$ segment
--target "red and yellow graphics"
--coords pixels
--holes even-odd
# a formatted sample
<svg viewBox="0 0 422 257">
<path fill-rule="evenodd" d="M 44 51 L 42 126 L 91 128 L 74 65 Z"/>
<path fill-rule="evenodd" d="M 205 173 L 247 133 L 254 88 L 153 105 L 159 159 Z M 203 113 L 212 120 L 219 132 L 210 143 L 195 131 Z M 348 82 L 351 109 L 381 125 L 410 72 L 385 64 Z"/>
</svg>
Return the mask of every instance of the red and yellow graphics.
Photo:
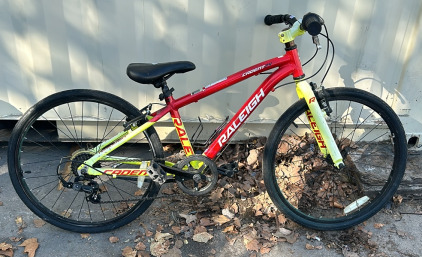
<svg viewBox="0 0 422 257">
<path fill-rule="evenodd" d="M 103 171 L 105 174 L 115 176 L 147 176 L 148 174 L 146 169 L 107 169 Z"/>
<path fill-rule="evenodd" d="M 190 155 L 194 154 L 194 152 L 184 126 L 183 123 L 180 118 L 172 118 L 179 138 L 185 152 L 186 156 L 190 156 Z"/>
<path fill-rule="evenodd" d="M 310 110 L 307 110 L 305 113 L 307 117 L 311 128 L 317 141 L 322 153 L 325 155 L 328 154 L 327 148 L 324 140 L 322 135 L 312 114 Z"/>
</svg>

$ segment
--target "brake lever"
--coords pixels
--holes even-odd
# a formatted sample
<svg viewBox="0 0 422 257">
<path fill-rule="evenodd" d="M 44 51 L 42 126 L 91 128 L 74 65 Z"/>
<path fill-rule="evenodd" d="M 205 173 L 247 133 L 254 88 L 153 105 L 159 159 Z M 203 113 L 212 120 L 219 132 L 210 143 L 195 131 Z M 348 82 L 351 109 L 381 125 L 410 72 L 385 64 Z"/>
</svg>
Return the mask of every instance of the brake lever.
<svg viewBox="0 0 422 257">
<path fill-rule="evenodd" d="M 318 49 L 321 49 L 322 47 L 319 40 L 318 36 L 312 36 L 313 43 L 317 46 Z"/>
</svg>

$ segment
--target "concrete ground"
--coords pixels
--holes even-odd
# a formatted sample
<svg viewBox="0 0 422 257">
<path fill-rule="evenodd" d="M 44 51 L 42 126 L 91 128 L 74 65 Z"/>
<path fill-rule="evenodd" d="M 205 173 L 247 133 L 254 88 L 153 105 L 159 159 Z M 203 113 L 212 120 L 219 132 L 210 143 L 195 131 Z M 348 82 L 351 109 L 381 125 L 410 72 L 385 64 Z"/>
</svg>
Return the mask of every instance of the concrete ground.
<svg viewBox="0 0 422 257">
<path fill-rule="evenodd" d="M 220 229 L 216 228 L 209 232 L 215 236 L 207 243 L 200 243 L 189 240 L 185 241 L 180 248 L 181 253 L 176 251 L 166 256 L 248 256 L 389 256 L 422 256 L 422 246 L 421 242 L 422 234 L 422 203 L 421 199 L 411 200 L 405 198 L 401 204 L 384 209 L 357 229 L 347 231 L 327 232 L 319 232 L 297 226 L 298 239 L 294 243 L 281 242 L 274 246 L 269 253 L 264 254 L 248 251 L 240 239 L 231 244 L 227 241 L 226 236 Z M 24 251 L 24 247 L 19 246 L 25 239 L 37 238 L 39 245 L 34 256 L 122 256 L 123 249 L 128 246 L 134 248 L 145 231 L 145 225 L 153 229 L 158 224 L 162 223 L 159 217 L 152 217 L 156 211 L 167 207 L 160 205 L 161 201 L 156 201 L 147 213 L 143 215 L 130 224 L 110 232 L 98 234 L 83 235 L 66 231 L 55 227 L 49 224 L 40 225 L 33 222 L 38 218 L 20 201 L 12 186 L 8 174 L 6 159 L 7 146 L 1 145 L 0 151 L 0 252 L 2 243 L 12 244 L 15 257 L 28 256 Z M 26 226 L 20 229 L 18 217 L 21 217 Z M 422 161 L 419 154 L 414 154 L 414 161 Z M 117 237 L 119 242 L 111 243 L 110 237 Z M 361 242 L 359 237 L 365 237 Z M 146 240 L 145 245 L 150 245 Z M 316 247 L 312 250 L 307 248 Z"/>
</svg>

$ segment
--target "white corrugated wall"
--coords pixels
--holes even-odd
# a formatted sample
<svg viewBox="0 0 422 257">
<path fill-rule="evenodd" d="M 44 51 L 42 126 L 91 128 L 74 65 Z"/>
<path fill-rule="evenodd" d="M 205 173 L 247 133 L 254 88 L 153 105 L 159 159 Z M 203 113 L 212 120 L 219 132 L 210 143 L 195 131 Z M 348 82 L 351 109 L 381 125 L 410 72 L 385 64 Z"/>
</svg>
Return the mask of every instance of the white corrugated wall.
<svg viewBox="0 0 422 257">
<path fill-rule="evenodd" d="M 422 46 L 421 29 L 422 2 L 418 0 L 341 0 L 337 1 L 321 0 L 274 1 L 266 0 L 114 0 L 45 1 L 37 0 L 1 0 L 0 5 L 0 90 L 0 119 L 16 119 L 34 103 L 52 93 L 70 88 L 92 88 L 114 93 L 127 99 L 135 105 L 142 106 L 151 101 L 157 101 L 159 91 L 148 85 L 139 85 L 127 78 L 125 73 L 127 64 L 134 62 L 161 62 L 181 60 L 190 60 L 196 64 L 197 70 L 170 78 L 169 84 L 175 88 L 175 98 L 184 95 L 258 62 L 283 54 L 283 45 L 278 42 L 277 34 L 282 26 L 267 27 L 262 22 L 266 14 L 290 13 L 300 17 L 308 11 L 319 13 L 325 20 L 329 33 L 336 47 L 334 64 L 325 82 L 325 87 L 342 86 L 364 88 L 382 97 L 394 108 L 401 118 L 409 137 L 414 135 L 419 137 L 422 133 L 421 95 Z M 233 115 L 253 90 L 266 77 L 258 76 L 215 95 L 180 111 L 185 121 L 196 121 L 198 115 L 206 122 L 220 122 L 226 115 Z M 267 129 L 296 98 L 293 86 L 288 86 L 273 93 L 249 120 L 248 126 L 252 129 L 252 134 L 268 134 Z M 308 35 L 297 40 L 303 62 L 313 54 L 314 48 Z M 323 56 L 323 52 L 318 59 L 305 67 L 306 74 L 310 75 L 318 68 Z M 319 82 L 322 76 L 317 76 L 314 81 Z"/>
</svg>

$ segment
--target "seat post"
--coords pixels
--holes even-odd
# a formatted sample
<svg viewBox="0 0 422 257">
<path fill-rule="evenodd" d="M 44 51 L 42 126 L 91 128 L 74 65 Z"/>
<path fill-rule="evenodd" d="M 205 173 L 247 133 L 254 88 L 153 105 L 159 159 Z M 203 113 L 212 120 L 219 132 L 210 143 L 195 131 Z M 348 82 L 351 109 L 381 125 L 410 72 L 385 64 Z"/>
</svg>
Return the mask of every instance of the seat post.
<svg viewBox="0 0 422 257">
<path fill-rule="evenodd" d="M 172 96 L 172 92 L 174 91 L 174 88 L 169 89 L 169 88 L 165 80 L 163 80 L 160 84 L 160 86 L 162 90 L 162 92 L 159 96 L 160 101 L 161 101 L 168 98 L 168 97 Z"/>
</svg>

